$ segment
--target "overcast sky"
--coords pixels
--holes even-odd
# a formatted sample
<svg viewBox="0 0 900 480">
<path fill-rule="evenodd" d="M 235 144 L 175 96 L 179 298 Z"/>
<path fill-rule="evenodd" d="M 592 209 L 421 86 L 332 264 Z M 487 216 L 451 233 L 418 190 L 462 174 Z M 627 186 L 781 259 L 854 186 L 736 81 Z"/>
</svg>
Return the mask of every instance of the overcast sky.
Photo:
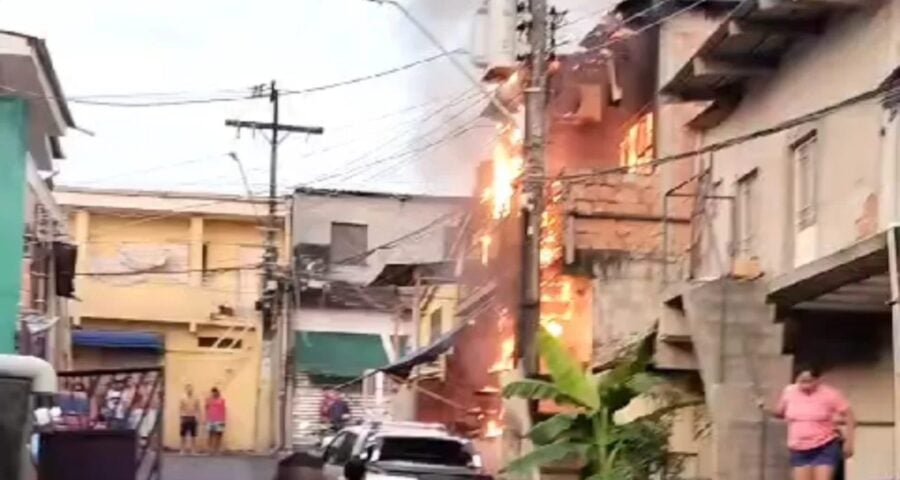
<svg viewBox="0 0 900 480">
<path fill-rule="evenodd" d="M 395 9 L 361 0 L 176 0 L 134 1 L 110 0 L 0 0 L 0 27 L 45 38 L 67 97 L 186 92 L 176 97 L 166 95 L 98 98 L 92 100 L 146 101 L 229 96 L 275 78 L 283 89 L 302 89 L 368 75 L 436 55 L 438 51 Z M 290 136 L 281 144 L 280 188 L 318 181 L 315 186 L 422 193 L 469 195 L 476 161 L 486 157 L 493 130 L 489 121 L 477 119 L 484 102 L 473 95 L 472 85 L 443 58 L 389 76 L 329 90 L 288 96 L 282 101 L 282 122 L 325 127 L 325 136 Z M 239 137 L 222 123 L 228 118 L 268 121 L 272 112 L 266 99 L 187 106 L 132 108 L 70 104 L 77 124 L 97 134 L 90 136 L 71 130 L 63 141 L 67 159 L 59 163 L 59 183 L 85 186 L 241 193 L 245 191 L 237 166 L 226 152 L 236 152 L 247 170 L 252 190 L 263 191 L 267 182 L 268 152 L 265 138 L 245 130 Z M 474 13 L 481 0 L 411 0 L 404 3 L 451 49 L 470 47 Z M 563 0 L 555 3 L 571 9 L 570 18 L 579 18 L 600 10 L 606 0 Z M 584 20 L 566 29 L 564 39 L 576 40 L 592 23 Z"/>
</svg>

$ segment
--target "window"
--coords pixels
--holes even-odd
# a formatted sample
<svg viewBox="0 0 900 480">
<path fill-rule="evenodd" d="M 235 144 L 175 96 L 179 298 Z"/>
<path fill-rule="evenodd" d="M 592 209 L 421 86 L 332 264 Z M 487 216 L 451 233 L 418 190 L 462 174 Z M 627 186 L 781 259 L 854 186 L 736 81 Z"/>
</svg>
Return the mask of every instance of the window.
<svg viewBox="0 0 900 480">
<path fill-rule="evenodd" d="M 431 313 L 430 318 L 430 343 L 434 343 L 442 334 L 442 325 L 443 315 L 442 308 L 438 308 Z"/>
<path fill-rule="evenodd" d="M 758 196 L 756 192 L 757 188 L 757 173 L 755 169 L 749 173 L 738 179 L 736 187 L 736 215 L 735 224 L 736 230 L 737 254 L 744 256 L 752 256 L 755 252 L 755 239 L 758 226 L 757 206 Z"/>
<path fill-rule="evenodd" d="M 203 242 L 201 249 L 201 266 L 202 276 L 204 280 L 210 276 L 209 251 L 209 247 L 210 247 L 208 242 Z"/>
<path fill-rule="evenodd" d="M 816 220 L 817 192 L 817 162 L 816 155 L 817 139 L 816 132 L 812 131 L 802 137 L 792 145 L 792 154 L 795 175 L 794 186 L 795 184 L 796 216 L 798 229 L 802 230 L 813 225 Z"/>
<path fill-rule="evenodd" d="M 238 339 L 223 337 L 198 337 L 197 341 L 198 347 L 205 348 L 230 349 L 241 349 L 243 345 L 242 340 Z"/>
<path fill-rule="evenodd" d="M 654 157 L 653 141 L 654 141 L 653 125 L 654 119 L 652 114 L 648 113 L 639 119 L 626 130 L 620 143 L 620 164 L 625 167 L 629 167 L 629 173 L 651 174 L 653 169 L 645 164 L 652 161 Z"/>
<path fill-rule="evenodd" d="M 465 444 L 457 441 L 438 438 L 392 437 L 384 437 L 379 440 L 380 445 L 378 461 L 392 461 L 431 465 L 453 466 L 466 467 L 472 466 L 473 460 L 473 451 Z"/>
<path fill-rule="evenodd" d="M 365 225 L 346 223 L 332 223 L 331 228 L 331 261 L 333 264 L 356 265 L 364 265 L 366 261 L 368 245 L 367 240 L 367 226 Z"/>
</svg>

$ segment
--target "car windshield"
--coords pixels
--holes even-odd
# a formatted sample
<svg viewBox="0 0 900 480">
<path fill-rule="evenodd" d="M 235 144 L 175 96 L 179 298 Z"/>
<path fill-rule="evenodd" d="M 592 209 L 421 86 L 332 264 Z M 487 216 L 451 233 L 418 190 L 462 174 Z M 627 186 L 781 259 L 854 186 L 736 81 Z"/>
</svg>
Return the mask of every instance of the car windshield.
<svg viewBox="0 0 900 480">
<path fill-rule="evenodd" d="M 468 446 L 460 441 L 449 439 L 405 437 L 381 437 L 380 442 L 380 450 L 379 461 L 401 461 L 437 465 L 458 466 L 465 467 L 472 465 L 472 454 Z"/>
</svg>

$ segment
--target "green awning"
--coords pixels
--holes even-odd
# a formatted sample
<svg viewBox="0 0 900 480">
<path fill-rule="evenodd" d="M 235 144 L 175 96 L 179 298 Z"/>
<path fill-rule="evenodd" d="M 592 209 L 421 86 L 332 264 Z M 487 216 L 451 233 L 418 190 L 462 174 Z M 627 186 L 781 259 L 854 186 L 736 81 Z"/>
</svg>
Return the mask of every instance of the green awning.
<svg viewBox="0 0 900 480">
<path fill-rule="evenodd" d="M 344 378 L 354 378 L 362 375 L 365 371 L 377 369 L 387 365 L 389 361 L 380 335 L 374 334 L 361 334 L 351 333 L 298 331 L 295 337 L 295 358 L 297 370 L 305 372 L 311 375 Z"/>
</svg>

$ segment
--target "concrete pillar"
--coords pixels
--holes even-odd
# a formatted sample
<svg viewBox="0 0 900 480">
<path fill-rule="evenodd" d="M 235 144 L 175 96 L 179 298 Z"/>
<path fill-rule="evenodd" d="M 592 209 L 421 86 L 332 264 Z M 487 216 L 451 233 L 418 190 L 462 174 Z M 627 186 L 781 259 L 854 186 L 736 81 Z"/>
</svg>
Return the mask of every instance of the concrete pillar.
<svg viewBox="0 0 900 480">
<path fill-rule="evenodd" d="M 189 257 L 190 285 L 193 287 L 201 287 L 203 279 L 203 274 L 202 270 L 203 266 L 204 227 L 204 219 L 198 215 L 190 218 L 190 244 Z"/>
<path fill-rule="evenodd" d="M 14 98 L 0 98 L 0 354 L 15 353 L 15 335 L 19 314 L 20 293 L 22 282 L 22 266 L 24 242 L 24 228 L 28 115 L 25 101 Z"/>
</svg>

